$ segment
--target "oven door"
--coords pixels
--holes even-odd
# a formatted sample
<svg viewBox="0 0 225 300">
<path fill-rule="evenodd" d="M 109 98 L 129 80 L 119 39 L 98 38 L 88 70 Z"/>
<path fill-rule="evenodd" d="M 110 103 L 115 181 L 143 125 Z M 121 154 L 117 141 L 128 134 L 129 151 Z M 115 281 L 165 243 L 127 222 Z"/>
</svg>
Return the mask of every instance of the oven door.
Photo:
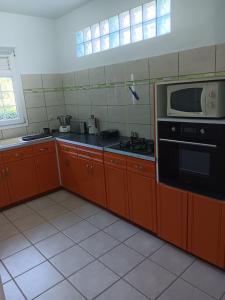
<svg viewBox="0 0 225 300">
<path fill-rule="evenodd" d="M 160 139 L 159 152 L 159 181 L 174 186 L 186 189 L 191 191 L 216 197 L 225 195 L 225 166 L 224 164 L 225 158 L 223 154 L 224 152 L 219 145 L 176 140 L 164 139 Z"/>
</svg>

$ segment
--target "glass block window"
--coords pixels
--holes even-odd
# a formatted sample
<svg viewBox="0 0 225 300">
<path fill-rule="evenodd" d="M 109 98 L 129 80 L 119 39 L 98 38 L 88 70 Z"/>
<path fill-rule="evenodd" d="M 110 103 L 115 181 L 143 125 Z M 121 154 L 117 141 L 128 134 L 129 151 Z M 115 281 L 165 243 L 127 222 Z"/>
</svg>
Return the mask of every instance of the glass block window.
<svg viewBox="0 0 225 300">
<path fill-rule="evenodd" d="M 170 33 L 171 31 L 171 0 L 151 0 L 151 1 L 111 17 L 77 32 L 76 35 L 76 49 L 77 57 L 81 57 L 92 54 L 130 44 L 153 38 Z"/>
</svg>

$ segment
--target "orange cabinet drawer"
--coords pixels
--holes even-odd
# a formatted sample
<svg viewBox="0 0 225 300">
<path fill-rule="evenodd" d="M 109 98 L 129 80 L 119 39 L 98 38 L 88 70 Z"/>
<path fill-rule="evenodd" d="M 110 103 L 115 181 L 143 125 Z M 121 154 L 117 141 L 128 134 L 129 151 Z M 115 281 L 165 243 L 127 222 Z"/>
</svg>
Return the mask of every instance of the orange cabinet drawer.
<svg viewBox="0 0 225 300">
<path fill-rule="evenodd" d="M 117 154 L 109 153 L 105 153 L 104 156 L 104 162 L 108 165 L 110 165 L 118 168 L 125 169 L 126 169 L 126 160 L 125 156 L 124 156 Z"/>
<path fill-rule="evenodd" d="M 32 156 L 34 152 L 33 151 L 33 146 L 27 146 L 25 147 L 18 148 L 10 150 L 9 150 L 2 152 L 2 157 L 4 162 L 6 162 L 18 160 L 25 158 L 30 157 Z"/>
<path fill-rule="evenodd" d="M 60 151 L 65 152 L 73 153 L 77 153 L 77 147 L 67 143 L 58 143 L 59 149 Z"/>
<path fill-rule="evenodd" d="M 146 161 L 141 159 L 131 158 L 127 158 L 127 170 L 130 171 L 138 173 L 148 177 L 155 178 L 155 164 L 154 162 Z"/>
<path fill-rule="evenodd" d="M 80 157 L 92 159 L 93 160 L 102 162 L 103 160 L 103 151 L 89 148 L 79 147 L 78 148 L 78 154 Z"/>
<path fill-rule="evenodd" d="M 55 142 L 45 142 L 47 143 L 42 143 L 34 145 L 34 153 L 36 154 L 40 154 L 54 152 L 55 150 Z"/>
</svg>

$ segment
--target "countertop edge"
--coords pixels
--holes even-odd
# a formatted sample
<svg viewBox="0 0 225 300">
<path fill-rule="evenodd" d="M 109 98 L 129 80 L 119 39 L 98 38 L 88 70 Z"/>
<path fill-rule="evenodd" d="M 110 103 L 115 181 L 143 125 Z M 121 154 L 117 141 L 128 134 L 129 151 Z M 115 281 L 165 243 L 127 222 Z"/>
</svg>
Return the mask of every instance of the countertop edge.
<svg viewBox="0 0 225 300">
<path fill-rule="evenodd" d="M 153 156 L 148 156 L 135 153 L 128 152 L 110 148 L 109 149 L 110 145 L 105 147 L 101 146 L 96 146 L 91 144 L 87 144 L 79 142 L 69 140 L 62 137 L 56 137 L 52 137 L 39 139 L 25 142 L 27 141 L 18 141 L 18 143 L 12 144 L 8 144 L 0 146 L 0 152 L 13 149 L 42 143 L 52 141 L 58 141 L 70 144 L 98 150 L 113 153 L 127 156 L 141 159 L 155 162 L 155 157 Z"/>
</svg>

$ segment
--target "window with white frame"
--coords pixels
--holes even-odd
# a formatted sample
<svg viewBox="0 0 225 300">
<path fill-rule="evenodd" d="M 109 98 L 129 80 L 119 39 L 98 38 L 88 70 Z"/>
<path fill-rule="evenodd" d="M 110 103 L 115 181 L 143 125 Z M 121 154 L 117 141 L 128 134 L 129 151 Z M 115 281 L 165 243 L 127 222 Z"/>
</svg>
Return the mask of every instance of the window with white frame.
<svg viewBox="0 0 225 300">
<path fill-rule="evenodd" d="M 26 115 L 23 95 L 22 90 L 21 80 L 16 70 L 14 49 L 0 48 L 0 129 L 21 126 L 26 124 Z"/>
<path fill-rule="evenodd" d="M 77 58 L 122 46 L 163 35 L 171 32 L 171 0 L 153 0 L 149 2 L 111 17 L 77 32 L 76 35 L 76 48 Z"/>
</svg>

